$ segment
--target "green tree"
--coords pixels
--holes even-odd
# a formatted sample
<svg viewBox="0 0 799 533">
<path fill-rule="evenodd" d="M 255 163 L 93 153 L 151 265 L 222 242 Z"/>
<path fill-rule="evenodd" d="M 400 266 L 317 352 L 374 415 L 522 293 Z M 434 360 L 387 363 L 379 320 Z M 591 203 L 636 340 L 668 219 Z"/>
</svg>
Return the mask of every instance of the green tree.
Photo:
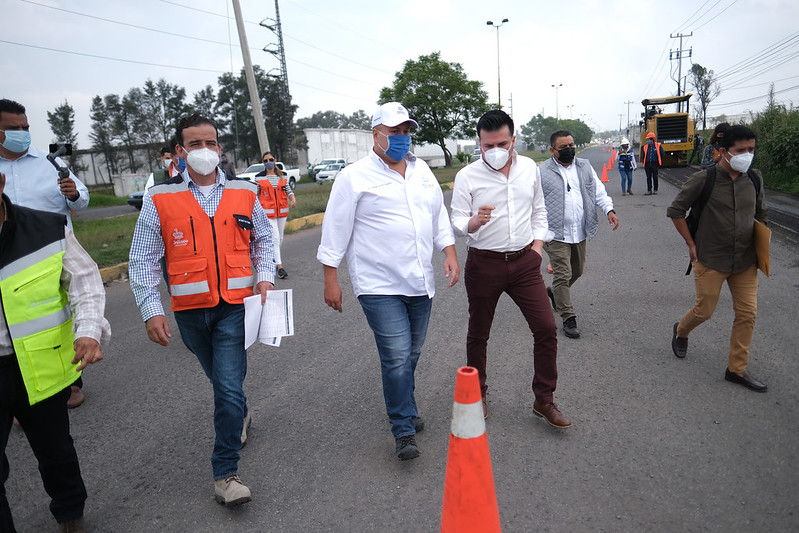
<svg viewBox="0 0 799 533">
<path fill-rule="evenodd" d="M 695 62 L 690 69 L 689 74 L 692 86 L 695 88 L 699 102 L 697 110 L 701 112 L 702 118 L 702 130 L 706 129 L 706 116 L 708 107 L 713 100 L 719 95 L 721 91 L 715 76 L 713 70 L 709 70 Z"/>
<path fill-rule="evenodd" d="M 450 63 L 442 60 L 439 51 L 429 55 L 406 61 L 403 70 L 396 73 L 393 86 L 381 89 L 379 99 L 380 104 L 392 101 L 401 102 L 408 110 L 410 114 L 419 124 L 419 128 L 415 135 L 415 142 L 438 144 L 444 153 L 446 166 L 451 166 L 452 156 L 445 144 L 446 138 L 473 138 L 476 134 L 476 123 L 479 117 L 489 109 L 487 94 L 482 88 L 482 83 L 468 79 L 460 63 Z"/>
<path fill-rule="evenodd" d="M 318 111 L 309 117 L 301 118 L 296 121 L 297 127 L 301 129 L 310 128 L 327 128 L 336 129 L 343 128 L 347 121 L 346 115 L 340 113 L 332 110 L 327 110 L 325 111 Z"/>
<path fill-rule="evenodd" d="M 119 106 L 119 96 L 110 94 L 102 98 L 98 95 L 93 98 L 90 113 L 92 123 L 89 137 L 93 143 L 93 148 L 103 154 L 110 182 L 110 176 L 118 173 L 120 166 L 118 150 L 115 145 L 114 114 L 112 110 Z"/>
<path fill-rule="evenodd" d="M 54 135 L 53 140 L 54 143 L 62 142 L 72 144 L 73 154 L 67 157 L 67 164 L 74 173 L 78 174 L 84 172 L 88 169 L 81 161 L 75 152 L 78 148 L 77 141 L 77 137 L 78 133 L 74 130 L 75 117 L 74 108 L 66 101 L 55 108 L 53 112 L 47 112 L 48 122 Z"/>
<path fill-rule="evenodd" d="M 118 104 L 108 109 L 112 115 L 113 124 L 115 136 L 120 139 L 127 158 L 127 167 L 130 172 L 137 172 L 141 166 L 135 156 L 135 150 L 143 139 L 141 133 L 145 128 L 146 117 L 140 111 L 143 99 L 143 94 L 140 88 L 131 88 Z"/>
<path fill-rule="evenodd" d="M 260 161 L 260 150 L 244 70 L 239 73 L 237 77 L 227 72 L 218 78 L 219 91 L 217 97 L 217 123 L 220 129 L 220 141 L 226 149 L 238 150 L 237 159 L 248 161 L 252 159 Z M 298 106 L 290 104 L 290 95 L 287 99 L 282 97 L 281 81 L 267 75 L 257 64 L 253 69 L 271 150 L 280 161 L 293 161 L 297 156 L 288 153 L 289 134 L 293 132 L 294 125 L 286 121 L 287 111 L 294 112 Z"/>
<path fill-rule="evenodd" d="M 753 117 L 751 128 L 757 136 L 755 156 L 752 166 L 762 170 L 766 185 L 784 190 L 799 195 L 799 152 L 795 149 L 799 141 L 799 109 L 779 103 L 774 98 L 774 88 L 772 84 L 769 94 L 769 99 L 765 109 Z"/>
<path fill-rule="evenodd" d="M 347 120 L 346 128 L 350 129 L 371 130 L 371 116 L 366 114 L 365 110 L 356 110 Z"/>
<path fill-rule="evenodd" d="M 154 83 L 148 79 L 143 86 L 141 93 L 141 103 L 139 110 L 141 116 L 139 121 L 144 127 L 139 135 L 142 142 L 160 145 L 167 143 L 174 136 L 178 120 L 190 112 L 190 107 L 185 103 L 186 95 L 185 88 L 168 83 L 163 78 Z"/>
<path fill-rule="evenodd" d="M 217 120 L 217 114 L 216 109 L 217 103 L 213 88 L 209 84 L 207 86 L 194 94 L 193 101 L 192 111 L 208 118 L 216 122 Z"/>
<path fill-rule="evenodd" d="M 531 119 L 528 123 L 522 126 L 521 130 L 523 140 L 529 145 L 536 145 L 545 144 L 549 146 L 550 137 L 555 131 L 562 130 L 568 130 L 572 135 L 576 145 L 580 146 L 588 143 L 592 140 L 593 133 L 589 126 L 580 120 L 564 119 L 559 120 L 554 117 L 543 117 L 540 113 Z"/>
</svg>

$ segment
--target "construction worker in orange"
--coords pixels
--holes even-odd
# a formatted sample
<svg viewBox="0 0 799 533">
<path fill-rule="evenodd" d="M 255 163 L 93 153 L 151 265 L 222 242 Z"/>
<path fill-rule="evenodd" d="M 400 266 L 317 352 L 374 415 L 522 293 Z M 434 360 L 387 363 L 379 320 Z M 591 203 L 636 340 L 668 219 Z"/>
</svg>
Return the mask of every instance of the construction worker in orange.
<svg viewBox="0 0 799 533">
<path fill-rule="evenodd" d="M 471 532 L 488 533 L 501 531 L 499 516 L 485 424 L 483 413 L 478 371 L 472 367 L 462 367 L 457 370 L 444 492 L 441 527 L 441 533 L 467 533 Z"/>
</svg>

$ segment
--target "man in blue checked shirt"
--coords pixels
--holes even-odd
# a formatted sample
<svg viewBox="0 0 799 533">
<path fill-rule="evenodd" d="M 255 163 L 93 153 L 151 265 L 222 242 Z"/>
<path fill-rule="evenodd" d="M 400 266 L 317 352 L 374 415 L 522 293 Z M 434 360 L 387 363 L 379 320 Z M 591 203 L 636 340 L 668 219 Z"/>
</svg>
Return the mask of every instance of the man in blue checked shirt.
<svg viewBox="0 0 799 533">
<path fill-rule="evenodd" d="M 271 228 L 257 199 L 257 185 L 245 180 L 230 179 L 218 167 L 220 151 L 216 126 L 210 119 L 195 114 L 180 120 L 177 127 L 178 155 L 187 161 L 186 170 L 180 175 L 152 188 L 145 197 L 131 246 L 129 268 L 130 283 L 151 341 L 168 346 L 171 333 L 157 288 L 160 280 L 159 259 L 165 256 L 171 296 L 171 306 L 184 343 L 196 356 L 213 386 L 215 443 L 211 459 L 217 501 L 230 507 L 251 501 L 251 493 L 238 476 L 239 449 L 245 444 L 251 419 L 243 389 L 247 363 L 244 341 L 244 298 L 258 292 L 264 302 L 268 290 L 273 289 L 275 273 Z"/>
</svg>

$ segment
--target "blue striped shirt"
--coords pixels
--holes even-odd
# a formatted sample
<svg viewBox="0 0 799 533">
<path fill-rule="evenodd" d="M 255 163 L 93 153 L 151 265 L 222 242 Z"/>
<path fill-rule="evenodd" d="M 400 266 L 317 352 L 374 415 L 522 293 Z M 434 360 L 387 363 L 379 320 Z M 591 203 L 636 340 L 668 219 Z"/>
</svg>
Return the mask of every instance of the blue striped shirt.
<svg viewBox="0 0 799 533">
<path fill-rule="evenodd" d="M 143 199 L 143 205 L 136 224 L 129 259 L 129 277 L 132 290 L 144 321 L 154 316 L 165 314 L 158 288 L 161 278 L 160 259 L 164 256 L 165 246 L 162 237 L 159 215 L 150 195 L 146 194 Z M 251 217 L 253 224 L 250 247 L 250 255 L 254 269 L 257 273 L 257 281 L 274 283 L 275 275 L 275 265 L 273 259 L 273 236 L 271 227 L 256 197 Z M 223 171 L 217 170 L 216 181 L 208 196 L 204 196 L 186 171 L 181 174 L 193 196 L 208 216 L 213 217 L 222 197 L 227 179 Z"/>
</svg>

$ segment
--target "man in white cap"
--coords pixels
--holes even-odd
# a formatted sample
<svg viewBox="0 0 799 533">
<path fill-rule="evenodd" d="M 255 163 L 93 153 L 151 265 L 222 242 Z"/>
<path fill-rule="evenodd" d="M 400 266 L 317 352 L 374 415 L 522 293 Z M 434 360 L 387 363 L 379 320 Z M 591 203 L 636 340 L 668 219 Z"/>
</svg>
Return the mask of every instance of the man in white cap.
<svg viewBox="0 0 799 533">
<path fill-rule="evenodd" d="M 415 384 L 414 375 L 427 329 L 435 287 L 432 259 L 434 250 L 444 253 L 443 269 L 451 287 L 459 280 L 460 272 L 452 233 L 439 184 L 427 165 L 410 152 L 410 132 L 419 125 L 399 102 L 389 102 L 380 106 L 372 117 L 373 150 L 365 157 L 342 170 L 335 180 L 326 210 L 317 257 L 324 267 L 324 300 L 331 308 L 342 313 L 342 291 L 337 279 L 337 268 L 346 253 L 353 288 L 375 337 L 380 360 L 385 404 L 395 442 L 395 452 L 399 460 L 413 459 L 420 455 L 414 435 L 425 427 L 419 415 L 414 395 Z"/>
</svg>

